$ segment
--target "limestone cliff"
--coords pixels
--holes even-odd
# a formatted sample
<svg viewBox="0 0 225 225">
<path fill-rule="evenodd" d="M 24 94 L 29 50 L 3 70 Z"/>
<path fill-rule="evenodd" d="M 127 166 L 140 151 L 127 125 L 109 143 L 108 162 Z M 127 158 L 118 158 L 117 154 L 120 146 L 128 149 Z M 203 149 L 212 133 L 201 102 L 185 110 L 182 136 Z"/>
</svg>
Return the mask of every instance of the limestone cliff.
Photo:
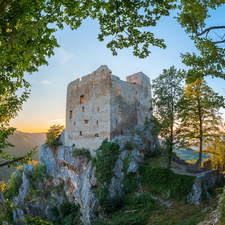
<svg viewBox="0 0 225 225">
<path fill-rule="evenodd" d="M 82 216 L 82 220 L 84 224 L 92 224 L 97 218 L 95 212 L 99 210 L 98 200 L 94 192 L 97 186 L 99 185 L 94 175 L 95 171 L 95 167 L 92 166 L 92 162 L 88 160 L 85 156 L 74 156 L 73 153 L 76 149 L 75 147 L 63 145 L 57 147 L 53 149 L 47 148 L 42 144 L 39 154 L 39 160 L 41 165 L 45 165 L 49 176 L 49 179 L 41 179 L 37 180 L 36 190 L 38 189 L 48 193 L 47 201 L 55 200 L 51 203 L 57 206 L 64 201 L 68 201 L 80 204 L 80 209 Z M 112 172 L 112 179 L 108 188 L 110 197 L 115 196 L 117 191 L 121 197 L 123 193 L 124 177 L 123 161 L 126 157 L 128 164 L 127 174 L 131 173 L 138 175 L 139 166 L 143 161 L 144 155 L 153 147 L 153 143 L 142 137 L 142 138 L 137 134 L 133 136 L 132 142 L 134 147 L 135 148 L 128 150 L 123 147 L 125 142 L 121 141 L 120 146 L 119 154 Z M 19 190 L 19 194 L 14 199 L 17 205 L 21 205 L 26 208 L 18 210 L 16 214 L 14 212 L 14 220 L 16 221 L 25 214 L 28 214 L 32 216 L 41 216 L 44 218 L 49 218 L 50 212 L 49 214 L 50 203 L 41 200 L 37 203 L 33 205 L 29 202 L 26 202 L 26 196 L 30 194 L 30 180 L 26 173 L 31 172 L 34 166 L 30 165 L 25 165 L 22 174 L 22 184 Z M 58 195 L 53 189 L 60 186 L 65 195 Z M 157 138 L 155 138 L 154 146 L 158 146 Z M 95 156 L 95 152 L 91 152 L 92 156 Z M 147 134 L 144 130 L 141 134 Z"/>
</svg>

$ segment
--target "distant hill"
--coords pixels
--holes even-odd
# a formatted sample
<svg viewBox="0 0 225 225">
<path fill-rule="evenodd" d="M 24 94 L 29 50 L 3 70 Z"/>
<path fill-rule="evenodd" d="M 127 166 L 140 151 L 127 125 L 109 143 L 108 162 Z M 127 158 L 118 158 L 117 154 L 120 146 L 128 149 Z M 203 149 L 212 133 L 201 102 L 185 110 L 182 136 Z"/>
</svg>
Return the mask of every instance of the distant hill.
<svg viewBox="0 0 225 225">
<path fill-rule="evenodd" d="M 178 156 L 182 159 L 186 161 L 189 160 L 198 159 L 199 154 L 197 153 L 198 154 L 193 154 L 196 153 L 196 152 L 197 151 L 193 150 L 180 149 L 173 152 L 177 153 L 175 154 Z M 211 156 L 209 155 L 207 155 L 203 153 L 202 156 L 202 162 L 207 158 L 211 158 Z"/>
<path fill-rule="evenodd" d="M 39 157 L 38 156 L 40 148 L 41 145 L 44 144 L 46 136 L 45 133 L 26 133 L 19 131 L 15 131 L 13 135 L 9 136 L 8 141 L 14 145 L 15 145 L 15 147 L 11 147 L 5 150 L 8 152 L 12 155 L 18 156 L 22 156 L 26 154 L 27 152 L 31 150 L 36 146 L 38 151 L 37 152 L 34 156 L 34 160 L 38 160 Z M 0 180 L 3 179 L 6 181 L 6 180 L 10 179 L 10 175 L 14 172 L 15 168 L 13 167 L 8 168 L 6 165 L 5 167 L 1 168 L 0 169 Z"/>
</svg>

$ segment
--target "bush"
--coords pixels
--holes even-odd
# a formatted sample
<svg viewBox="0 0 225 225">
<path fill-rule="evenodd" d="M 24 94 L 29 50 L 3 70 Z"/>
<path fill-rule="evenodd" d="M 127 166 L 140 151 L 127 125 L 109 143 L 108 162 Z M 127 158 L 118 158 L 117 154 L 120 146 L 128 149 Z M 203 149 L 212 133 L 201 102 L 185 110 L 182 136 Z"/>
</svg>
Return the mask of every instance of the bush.
<svg viewBox="0 0 225 225">
<path fill-rule="evenodd" d="M 34 218 L 30 217 L 32 216 L 27 215 L 21 219 L 18 219 L 23 222 L 25 223 L 23 224 L 31 225 L 35 225 L 33 224 L 38 225 L 52 225 L 52 223 L 45 221 L 39 216 L 37 216 Z"/>
<path fill-rule="evenodd" d="M 120 224 L 127 225 L 144 225 L 148 224 L 148 218 L 151 217 L 151 212 L 155 209 L 157 205 L 155 200 L 149 196 L 141 194 L 142 195 L 129 197 L 124 200 L 124 203 L 125 207 L 116 215 L 112 218 L 110 225 L 122 225 Z M 128 212 L 134 210 L 133 213 L 126 213 L 128 210 Z"/>
<path fill-rule="evenodd" d="M 127 172 L 130 164 L 129 153 L 128 156 L 122 160 L 123 164 L 124 180 L 124 185 L 123 190 L 125 194 L 131 193 L 135 191 L 137 188 L 137 180 L 136 182 L 135 174 L 128 174 L 127 176 Z"/>
<path fill-rule="evenodd" d="M 23 168 L 21 167 L 17 172 L 12 174 L 11 177 L 11 178 L 8 183 L 5 189 L 5 198 L 8 199 L 12 199 L 19 194 L 19 189 L 22 183 L 22 178 Z"/>
<path fill-rule="evenodd" d="M 49 209 L 52 216 L 51 222 L 54 224 L 61 225 L 72 225 L 81 224 L 80 219 L 80 208 L 79 204 L 75 204 L 71 202 L 64 202 L 59 206 L 59 210 L 56 206 L 52 207 Z"/>
<path fill-rule="evenodd" d="M 92 160 L 93 166 L 97 167 L 96 168 L 95 173 L 95 177 L 96 177 L 99 184 L 102 185 L 107 186 L 110 184 L 112 177 L 112 170 L 115 166 L 115 164 L 118 158 L 120 146 L 119 145 L 117 142 L 108 142 L 106 138 L 102 143 L 100 147 L 96 150 L 96 158 Z"/>
<path fill-rule="evenodd" d="M 220 220 L 221 224 L 225 224 L 225 197 L 222 201 L 221 210 L 221 216 Z"/>
<path fill-rule="evenodd" d="M 82 157 L 82 156 L 87 158 L 87 164 L 91 161 L 92 157 L 91 158 L 90 150 L 83 148 L 79 149 L 77 149 L 73 151 L 73 157 L 75 157 L 79 156 L 79 158 Z"/>
<path fill-rule="evenodd" d="M 117 210 L 122 207 L 122 200 L 120 196 L 118 194 L 113 197 L 109 197 L 107 188 L 101 188 L 99 191 L 98 200 L 98 204 L 102 207 L 102 211 L 107 214 Z"/>
<path fill-rule="evenodd" d="M 60 142 L 59 144 L 59 138 L 61 133 L 64 128 L 64 126 L 58 125 L 55 125 L 51 126 L 46 134 L 45 148 L 46 147 L 52 148 L 61 144 Z"/>
<path fill-rule="evenodd" d="M 123 150 L 130 150 L 134 149 L 134 147 L 132 141 L 126 141 L 125 146 L 124 144 Z"/>
<path fill-rule="evenodd" d="M 160 153 L 160 148 L 155 148 L 153 151 L 149 152 L 144 156 L 148 158 L 153 157 L 157 157 Z"/>
<path fill-rule="evenodd" d="M 142 182 L 150 186 L 155 186 L 160 190 L 164 190 L 169 191 L 169 196 L 172 198 L 179 200 L 187 200 L 187 196 L 191 191 L 196 178 L 196 176 L 195 176 L 176 174 L 171 170 L 167 168 L 157 167 L 155 168 L 147 166 L 142 165 L 139 170 L 141 175 Z"/>
<path fill-rule="evenodd" d="M 43 180 L 45 177 L 46 179 L 50 178 L 48 174 L 47 173 L 47 169 L 46 165 L 42 165 L 36 164 L 38 165 L 35 165 L 32 171 L 25 171 L 26 176 L 29 178 L 30 182 L 30 188 L 31 188 L 35 189 L 37 184 L 38 181 L 39 183 L 39 180 Z"/>
</svg>

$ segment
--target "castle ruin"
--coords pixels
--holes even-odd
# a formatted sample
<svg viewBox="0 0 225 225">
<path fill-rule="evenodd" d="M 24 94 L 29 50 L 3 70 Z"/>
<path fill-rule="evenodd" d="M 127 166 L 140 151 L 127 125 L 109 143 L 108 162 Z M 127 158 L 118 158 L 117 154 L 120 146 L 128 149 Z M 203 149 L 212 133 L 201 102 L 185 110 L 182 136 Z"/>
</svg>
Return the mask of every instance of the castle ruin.
<svg viewBox="0 0 225 225">
<path fill-rule="evenodd" d="M 126 81 L 122 81 L 119 77 L 113 75 L 107 66 L 102 66 L 90 74 L 69 83 L 67 90 L 66 117 L 65 145 L 71 145 L 75 144 L 77 148 L 85 147 L 93 150 L 98 148 L 104 139 L 112 140 L 115 139 L 130 139 L 135 126 L 143 125 L 146 118 L 150 116 L 149 110 L 151 97 L 150 80 L 146 75 L 141 72 L 126 77 Z"/>
</svg>

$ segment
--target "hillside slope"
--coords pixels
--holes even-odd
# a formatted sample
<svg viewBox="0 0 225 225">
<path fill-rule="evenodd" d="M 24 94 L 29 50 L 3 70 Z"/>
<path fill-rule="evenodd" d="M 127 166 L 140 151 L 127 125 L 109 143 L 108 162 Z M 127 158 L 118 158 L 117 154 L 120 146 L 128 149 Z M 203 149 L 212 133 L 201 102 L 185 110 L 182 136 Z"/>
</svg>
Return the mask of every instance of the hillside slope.
<svg viewBox="0 0 225 225">
<path fill-rule="evenodd" d="M 37 152 L 34 156 L 34 160 L 37 160 L 38 162 L 38 158 L 40 147 L 43 143 L 44 145 L 46 135 L 44 134 L 46 133 L 26 133 L 19 131 L 15 131 L 14 134 L 9 137 L 8 141 L 14 145 L 15 145 L 15 147 L 11 147 L 7 149 L 7 153 L 8 152 L 12 155 L 18 156 L 22 156 L 24 155 L 31 150 L 36 146 L 38 151 Z M 0 180 L 3 179 L 6 181 L 10 178 L 10 175 L 14 172 L 15 168 L 13 167 L 8 168 L 6 165 L 5 167 L 1 168 L 0 169 Z"/>
</svg>

